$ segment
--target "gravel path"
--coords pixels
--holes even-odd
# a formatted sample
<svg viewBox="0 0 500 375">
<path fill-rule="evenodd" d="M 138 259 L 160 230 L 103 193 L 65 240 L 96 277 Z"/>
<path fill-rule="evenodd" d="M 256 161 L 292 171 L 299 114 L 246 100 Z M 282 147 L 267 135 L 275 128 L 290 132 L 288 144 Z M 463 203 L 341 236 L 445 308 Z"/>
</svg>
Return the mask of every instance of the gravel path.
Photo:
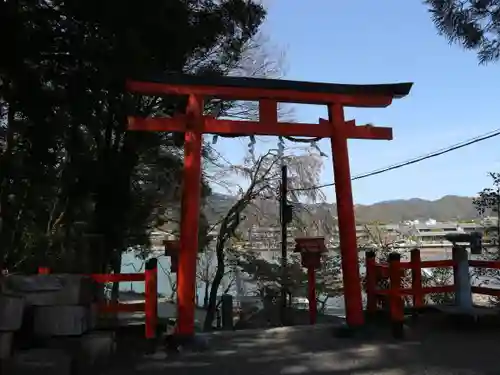
<svg viewBox="0 0 500 375">
<path fill-rule="evenodd" d="M 273 375 L 284 374 L 381 375 L 403 375 L 496 374 L 500 374 L 499 354 L 500 350 L 500 338 L 497 330 L 487 329 L 463 332 L 459 332 L 455 329 L 432 326 L 428 325 L 409 330 L 407 339 L 403 341 L 395 341 L 384 333 L 368 340 L 333 338 L 331 326 L 301 327 L 289 327 L 255 331 L 243 331 L 215 334 L 206 337 L 210 342 L 210 350 L 199 353 L 183 353 L 174 357 L 168 357 L 161 350 L 154 355 L 133 358 L 129 355 L 120 359 L 121 365 L 109 371 L 106 375 L 158 374 L 193 375 Z"/>
</svg>

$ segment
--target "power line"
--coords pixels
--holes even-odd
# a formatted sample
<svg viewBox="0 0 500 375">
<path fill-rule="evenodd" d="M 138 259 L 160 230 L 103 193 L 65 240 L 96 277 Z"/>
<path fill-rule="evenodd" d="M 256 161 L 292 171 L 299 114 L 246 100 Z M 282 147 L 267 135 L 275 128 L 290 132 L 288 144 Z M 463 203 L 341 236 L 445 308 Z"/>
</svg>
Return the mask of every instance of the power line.
<svg viewBox="0 0 500 375">
<path fill-rule="evenodd" d="M 352 177 L 351 180 L 357 180 L 369 177 L 387 172 L 420 162 L 429 159 L 454 151 L 465 147 L 500 135 L 500 129 L 497 129 L 490 132 L 461 142 L 418 157 L 394 164 Z M 323 188 L 326 187 L 334 186 L 335 182 L 316 186 L 304 188 L 289 189 L 292 191 L 304 191 Z"/>
</svg>

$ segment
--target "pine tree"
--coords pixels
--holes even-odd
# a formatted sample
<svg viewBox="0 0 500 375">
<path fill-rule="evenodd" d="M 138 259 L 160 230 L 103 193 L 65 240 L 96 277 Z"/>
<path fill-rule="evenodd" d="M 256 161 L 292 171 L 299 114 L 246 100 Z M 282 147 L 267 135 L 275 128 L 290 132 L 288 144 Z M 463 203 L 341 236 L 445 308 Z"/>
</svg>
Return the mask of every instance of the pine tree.
<svg viewBox="0 0 500 375">
<path fill-rule="evenodd" d="M 432 19 L 438 30 L 439 34 L 444 36 L 452 43 L 460 43 L 465 49 L 476 51 L 481 64 L 494 62 L 500 59 L 500 0 L 425 0 L 425 4 L 428 6 Z"/>
</svg>

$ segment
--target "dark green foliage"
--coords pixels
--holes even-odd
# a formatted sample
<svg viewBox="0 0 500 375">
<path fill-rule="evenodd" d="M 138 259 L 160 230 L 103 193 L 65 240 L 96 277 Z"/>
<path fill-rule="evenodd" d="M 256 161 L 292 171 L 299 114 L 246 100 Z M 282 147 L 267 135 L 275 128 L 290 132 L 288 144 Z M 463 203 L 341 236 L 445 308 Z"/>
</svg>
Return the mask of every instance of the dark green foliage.
<svg viewBox="0 0 500 375">
<path fill-rule="evenodd" d="M 135 112 L 147 115 L 168 115 L 179 109 L 179 100 L 174 98 L 134 97 L 124 92 L 125 79 L 139 75 L 153 75 L 168 72 L 188 72 L 196 74 L 225 74 L 238 63 L 243 46 L 257 31 L 264 16 L 264 8 L 249 1 L 239 0 L 218 1 L 164 0 L 120 2 L 116 1 L 7 1 L 0 2 L 0 32 L 5 38 L 0 59 L 0 107 L 2 111 L 0 141 L 3 147 L 0 162 L 0 267 L 28 270 L 41 263 L 70 271 L 104 271 L 116 264 L 120 252 L 134 246 L 149 247 L 148 233 L 156 224 L 162 224 L 164 208 L 179 200 L 182 175 L 182 151 L 171 133 L 126 132 L 126 116 Z M 205 183 L 204 194 L 210 193 Z"/>
<path fill-rule="evenodd" d="M 440 34 L 446 36 L 450 42 L 455 42 L 459 43 L 466 49 L 477 51 L 480 62 L 485 63 L 496 61 L 500 58 L 500 0 L 470 0 L 466 1 L 458 0 L 425 0 L 425 4 L 429 7 L 433 20 Z"/>
<path fill-rule="evenodd" d="M 500 215 L 500 173 L 490 173 L 490 177 L 492 178 L 494 188 L 486 188 L 482 190 L 479 194 L 479 196 L 474 199 L 473 203 L 480 215 L 483 215 L 488 212 L 493 214 L 496 216 Z"/>
<path fill-rule="evenodd" d="M 484 188 L 474 200 L 474 204 L 479 214 L 484 215 L 486 212 L 498 220 L 487 220 L 484 222 L 485 228 L 483 235 L 483 239 L 497 245 L 496 247 L 483 248 L 482 254 L 479 258 L 484 260 L 497 261 L 500 259 L 500 244 L 499 240 L 500 228 L 500 173 L 489 173 L 492 180 L 492 188 Z M 472 273 L 473 279 L 479 286 L 488 286 L 489 282 L 497 283 L 500 279 L 500 273 L 497 269 L 481 268 L 474 268 Z M 500 301 L 497 297 L 491 297 L 489 300 L 497 305 Z"/>
</svg>

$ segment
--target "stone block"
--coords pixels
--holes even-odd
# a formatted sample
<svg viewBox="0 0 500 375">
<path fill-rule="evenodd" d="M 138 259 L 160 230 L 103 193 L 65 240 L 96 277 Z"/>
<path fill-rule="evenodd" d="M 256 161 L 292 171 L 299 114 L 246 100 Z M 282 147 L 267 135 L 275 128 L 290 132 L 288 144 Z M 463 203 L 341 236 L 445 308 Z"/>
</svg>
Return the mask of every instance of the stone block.
<svg viewBox="0 0 500 375">
<path fill-rule="evenodd" d="M 13 332 L 0 332 L 0 360 L 4 360 L 10 357 L 12 352 Z"/>
<path fill-rule="evenodd" d="M 87 306 L 38 306 L 34 308 L 34 334 L 41 336 L 77 336 L 82 334 L 93 328 L 92 309 Z"/>
<path fill-rule="evenodd" d="M 22 322 L 23 315 L 25 303 L 24 298 L 20 296 L 4 294 L 0 294 L 0 331 L 16 331 L 20 329 Z"/>
<path fill-rule="evenodd" d="M 6 367 L 7 374 L 24 375 L 70 375 L 72 372 L 72 358 L 65 351 L 54 349 L 32 349 L 30 350 L 22 351 L 15 354 L 7 364 Z"/>
<path fill-rule="evenodd" d="M 4 289 L 8 292 L 24 295 L 27 304 L 35 306 L 70 305 L 80 305 L 89 304 L 94 300 L 94 296 L 96 289 L 95 284 L 92 279 L 86 276 L 67 274 L 51 274 L 47 275 L 10 275 L 4 279 Z"/>
</svg>

